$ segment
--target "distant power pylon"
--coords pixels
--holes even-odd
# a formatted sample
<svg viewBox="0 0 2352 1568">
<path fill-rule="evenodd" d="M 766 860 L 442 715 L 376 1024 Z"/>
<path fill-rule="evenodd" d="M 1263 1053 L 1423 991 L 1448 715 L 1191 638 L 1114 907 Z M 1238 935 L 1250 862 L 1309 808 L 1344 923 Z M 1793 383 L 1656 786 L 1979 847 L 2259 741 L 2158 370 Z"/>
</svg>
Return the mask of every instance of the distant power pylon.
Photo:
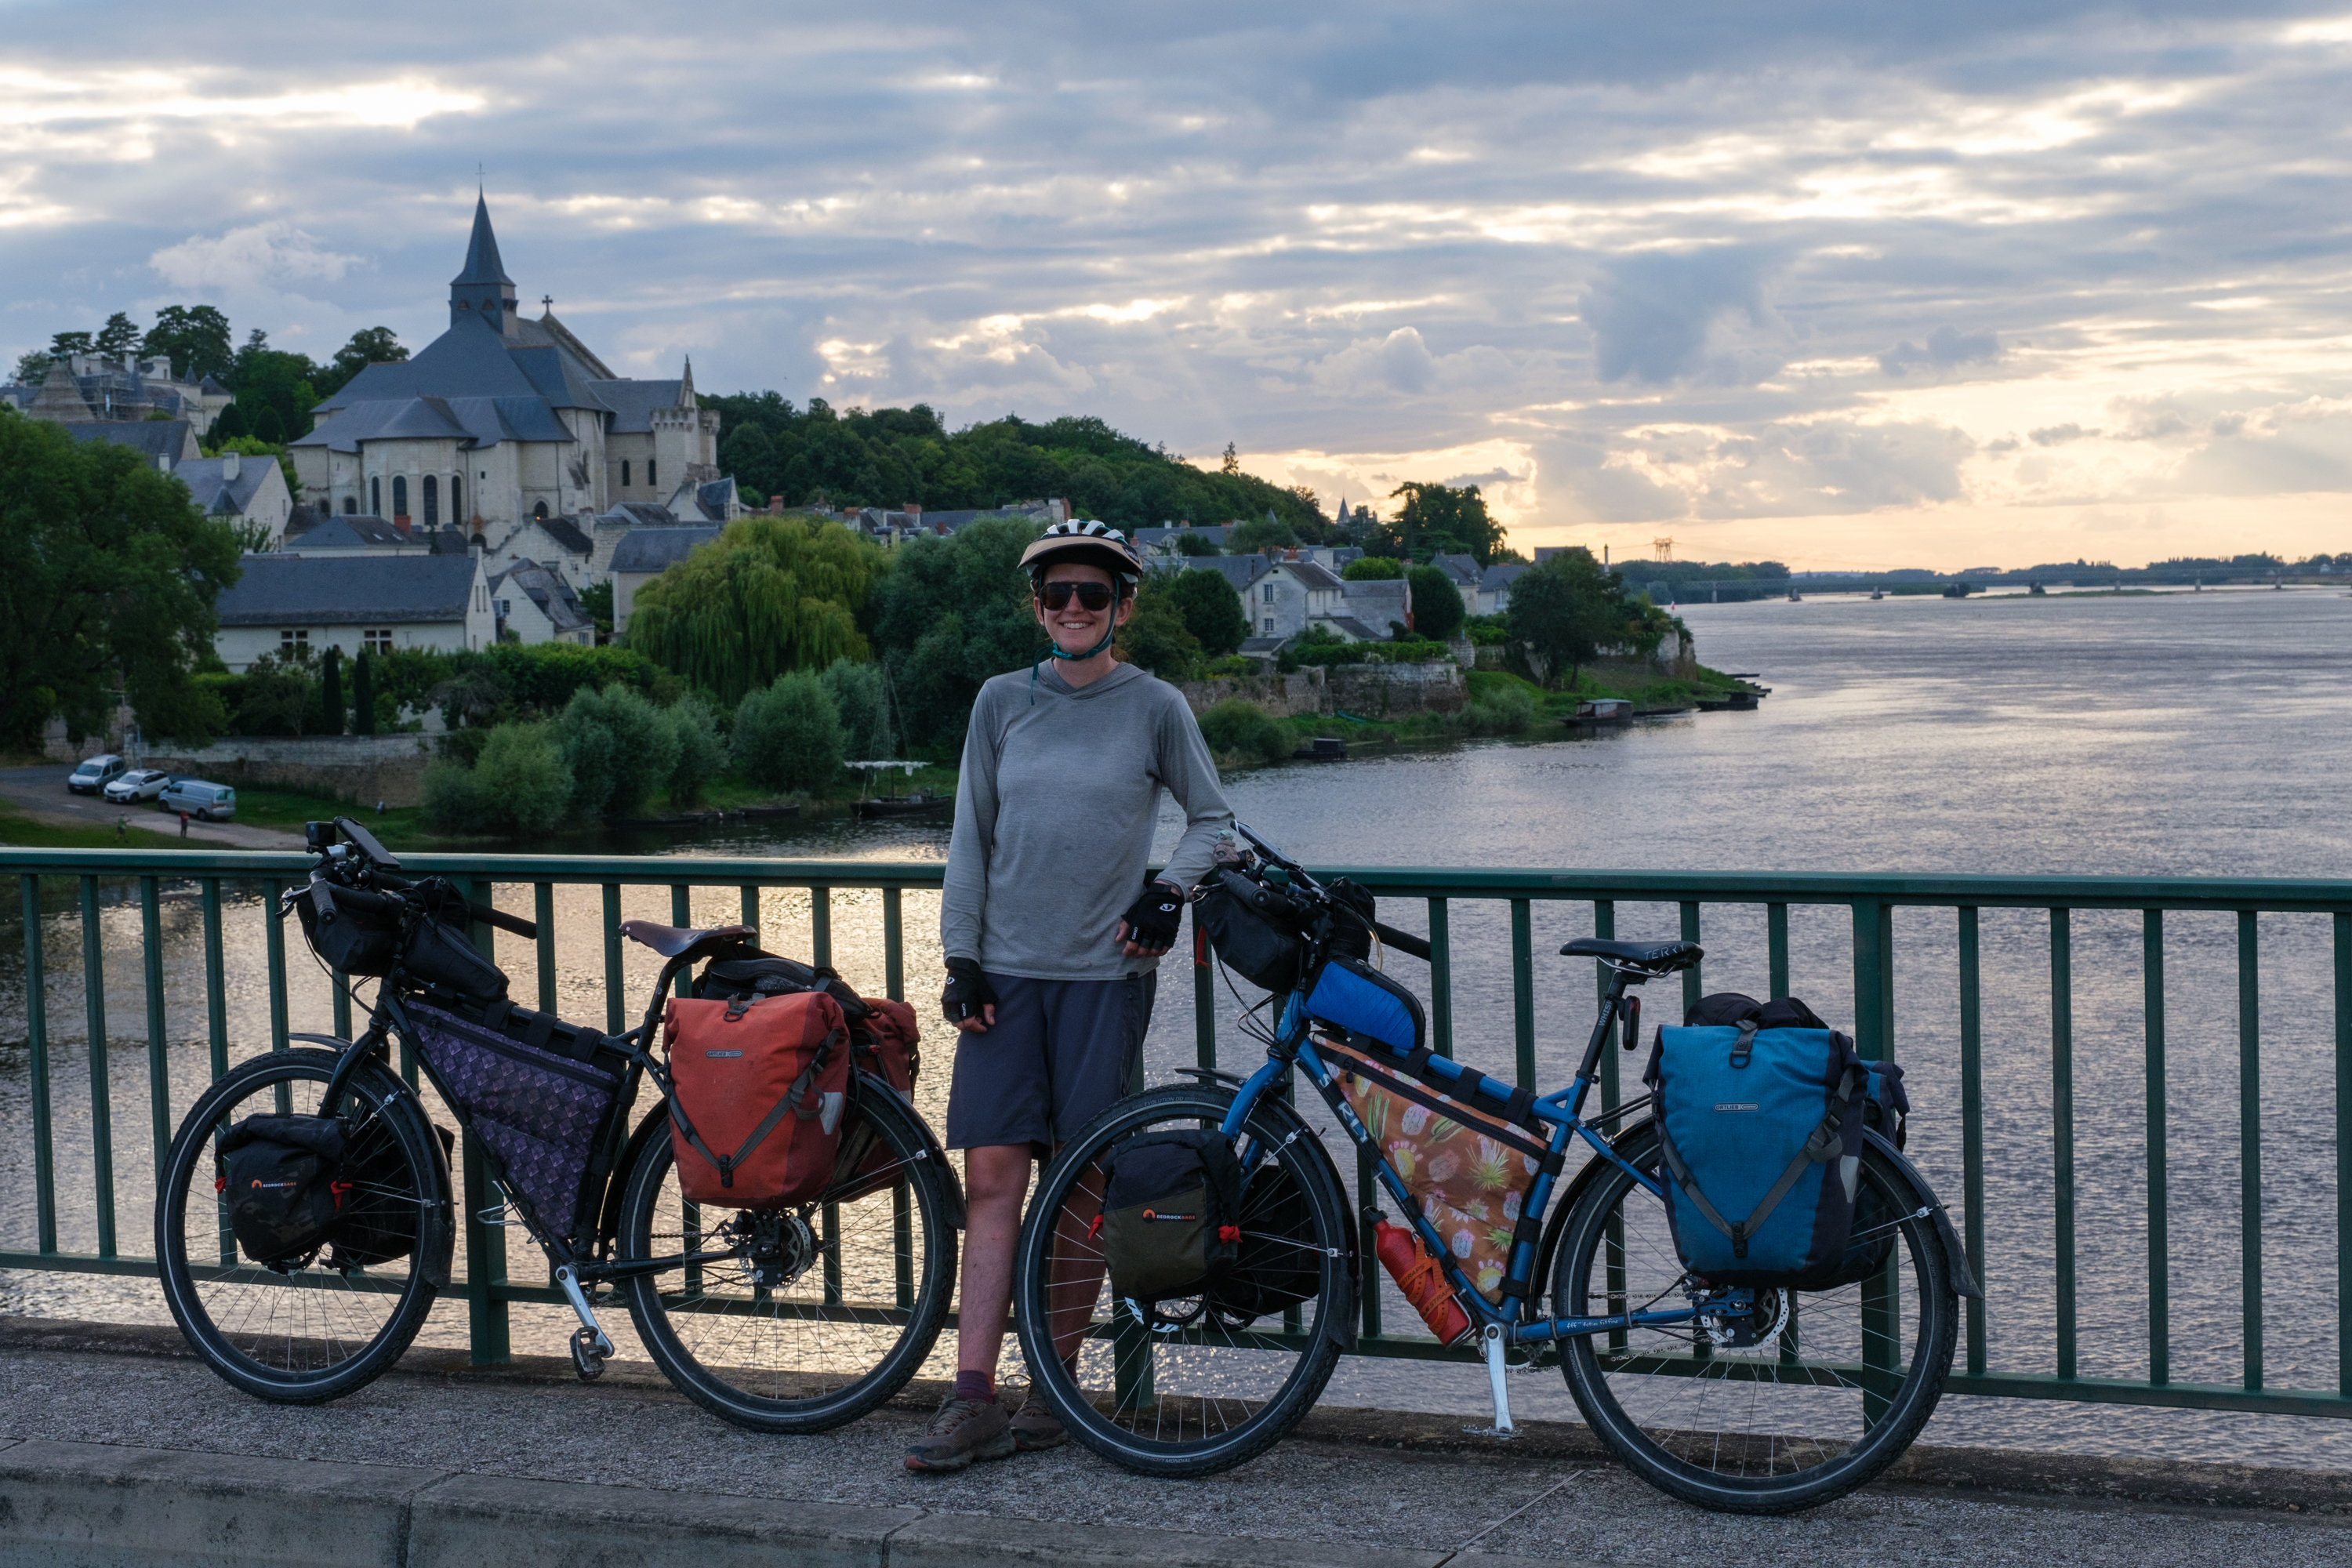
<svg viewBox="0 0 2352 1568">
<path fill-rule="evenodd" d="M 1667 563 L 1673 560 L 1673 548 L 1675 541 L 1667 536 L 1654 539 L 1654 560 L 1660 563 Z"/>
</svg>

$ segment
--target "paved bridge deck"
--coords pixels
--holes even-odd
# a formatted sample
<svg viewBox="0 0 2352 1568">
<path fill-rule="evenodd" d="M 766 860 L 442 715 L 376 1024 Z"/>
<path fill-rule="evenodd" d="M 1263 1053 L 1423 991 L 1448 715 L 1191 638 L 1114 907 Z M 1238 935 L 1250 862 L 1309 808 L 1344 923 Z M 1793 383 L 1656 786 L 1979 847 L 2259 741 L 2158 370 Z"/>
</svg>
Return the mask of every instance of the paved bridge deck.
<svg viewBox="0 0 2352 1568">
<path fill-rule="evenodd" d="M 1073 1446 L 940 1478 L 905 1473 L 897 1457 L 939 1391 L 919 1389 L 875 1416 L 819 1438 L 767 1437 L 727 1427 L 675 1394 L 650 1367 L 619 1363 L 593 1387 L 552 1360 L 477 1372 L 448 1352 L 415 1352 L 401 1370 L 331 1406 L 287 1409 L 256 1403 L 218 1382 L 170 1331 L 0 1319 L 0 1563 L 299 1562 L 525 1564 L 803 1563 L 1101 1563 L 1139 1568 L 1277 1562 L 1294 1568 L 1402 1568 L 1444 1563 L 1811 1562 L 2293 1564 L 2352 1559 L 2352 1475 L 1916 1447 L 1894 1479 L 1794 1520 L 1735 1519 L 1685 1509 L 1611 1466 L 1577 1426 L 1540 1423 L 1509 1447 L 1462 1436 L 1458 1417 L 1325 1409 L 1271 1456 L 1201 1482 L 1154 1481 L 1127 1474 Z"/>
</svg>

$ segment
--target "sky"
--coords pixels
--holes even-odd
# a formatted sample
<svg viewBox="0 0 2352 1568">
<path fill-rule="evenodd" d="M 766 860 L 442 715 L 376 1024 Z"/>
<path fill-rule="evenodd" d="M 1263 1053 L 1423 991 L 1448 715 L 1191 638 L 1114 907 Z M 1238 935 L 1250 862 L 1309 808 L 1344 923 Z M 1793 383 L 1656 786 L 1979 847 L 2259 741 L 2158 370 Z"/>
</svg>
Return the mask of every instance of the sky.
<svg viewBox="0 0 2352 1568">
<path fill-rule="evenodd" d="M 690 354 L 698 387 L 877 407 L 926 401 L 954 423 L 1087 413 L 1208 465 L 1231 443 L 1250 470 L 1360 505 L 1408 480 L 1480 484 L 1518 548 L 1561 543 L 1832 571 L 2352 549 L 2352 4 L 1891 5 L 1856 1 L 1297 5 L 640 5 L 110 6 L 0 1 L 0 368 L 57 332 L 198 301 L 322 360 L 358 329 L 384 323 L 416 349 L 443 329 L 481 170 L 509 273 L 625 374 L 673 375 Z"/>
</svg>

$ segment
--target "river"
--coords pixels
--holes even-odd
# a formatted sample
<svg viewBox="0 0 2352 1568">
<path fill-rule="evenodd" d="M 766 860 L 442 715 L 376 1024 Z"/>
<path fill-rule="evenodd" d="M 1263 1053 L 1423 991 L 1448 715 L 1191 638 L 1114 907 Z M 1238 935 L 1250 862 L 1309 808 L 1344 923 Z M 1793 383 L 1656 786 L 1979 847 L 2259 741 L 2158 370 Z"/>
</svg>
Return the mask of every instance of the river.
<svg viewBox="0 0 2352 1568">
<path fill-rule="evenodd" d="M 1715 668 L 1758 672 L 1773 692 L 1758 711 L 1659 719 L 1593 739 L 1489 742 L 1245 772 L 1228 783 L 1242 818 L 1302 859 L 1325 864 L 2344 877 L 2352 868 L 2342 783 L 2352 771 L 2345 675 L 2352 667 L 2352 595 L 2294 590 L 2035 598 L 1820 598 L 1684 608 L 1702 657 Z M 2325 917 L 2262 919 L 2267 1378 L 2273 1387 L 2336 1386 L 2332 998 Z M 2234 1384 L 2240 1358 L 2235 921 L 2174 915 L 2168 921 L 2173 1377 Z M 2084 1375 L 2145 1375 L 2145 1202 L 2139 917 L 2078 910 L 2074 925 L 2081 1357 Z M 2035 910 L 1982 915 L 1990 1362 L 1996 1369 L 2051 1370 L 2050 1047 L 2047 918 Z M 2340 1422 L 1948 1396 L 1924 1439 L 2352 1468 L 2352 1428 Z M 1959 1199 L 1956 942 L 1948 910 L 1896 912 L 1896 1046 L 1913 1086 L 1912 1153 L 1948 1201 Z M 148 1103 L 136 910 L 104 919 L 118 1184 L 124 1251 L 146 1251 Z M 62 1218 L 68 1247 L 87 1247 L 91 1225 L 78 921 L 68 914 L 46 922 Z M 1511 1057 L 1507 936 L 1500 912 L 1466 905 L 1454 914 L 1457 1054 L 1506 1076 Z M 901 858 L 942 857 L 944 825 L 858 825 L 835 819 L 633 845 L 656 853 Z M 1590 1022 L 1591 970 L 1549 954 L 1590 925 L 1589 905 L 1537 906 L 1538 1057 L 1545 1085 L 1564 1081 Z M 0 1243 L 28 1244 L 31 1212 L 20 955 L 0 959 Z M 1484 1379 L 1471 1369 L 1345 1362 L 1329 1399 L 1477 1414 Z M 175 1116 L 205 1073 L 194 909 L 166 907 L 166 996 L 171 998 Z M 1844 910 L 1791 910 L 1793 989 L 1835 1023 L 1851 1018 L 1850 924 Z M 0 1273 L 0 1310 L 152 1321 L 162 1314 L 149 1285 Z M 559 988 L 567 1015 L 602 1018 L 593 892 L 562 898 Z M 1708 988 L 1765 991 L 1762 910 L 1707 911 Z M 231 910 L 231 1029 L 240 1057 L 267 1038 L 257 905 Z M 881 985 L 877 898 L 840 894 L 832 918 L 838 963 L 865 988 Z M 1155 1081 L 1194 1057 L 1188 985 L 1171 964 L 1148 1058 Z M 934 900 L 908 899 L 908 975 L 919 996 L 936 973 Z M 805 949 L 807 899 L 777 891 L 761 909 L 772 947 Z M 1520 1415 L 1574 1418 L 1564 1389 L 1553 1375 L 1514 1380 Z M 325 987 L 298 968 L 293 1026 L 326 1026 Z M 1674 935 L 1671 907 L 1620 907 L 1621 935 Z M 517 1308 L 517 1348 L 557 1349 L 554 1314 Z M 527 943 L 500 949 L 521 996 L 536 990 Z M 463 1304 L 437 1308 L 429 1338 L 462 1343 Z M 948 1076 L 937 1050 L 919 1098 L 939 1117 Z M 734 895 L 713 891 L 697 908 L 700 919 L 733 918 Z M 667 896 L 648 889 L 627 912 L 667 919 Z M 1385 917 L 1418 930 L 1420 909 L 1393 900 Z M 1420 988 L 1421 965 L 1391 957 L 1391 971 Z M 1228 1026 L 1227 1061 L 1246 1060 Z"/>
</svg>

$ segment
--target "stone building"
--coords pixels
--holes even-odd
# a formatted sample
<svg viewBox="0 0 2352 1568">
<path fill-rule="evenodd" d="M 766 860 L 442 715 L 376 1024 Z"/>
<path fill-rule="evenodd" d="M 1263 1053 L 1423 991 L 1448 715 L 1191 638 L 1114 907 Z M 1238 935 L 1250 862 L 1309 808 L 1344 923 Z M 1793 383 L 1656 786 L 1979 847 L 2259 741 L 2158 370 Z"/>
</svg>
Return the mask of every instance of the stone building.
<svg viewBox="0 0 2352 1568">
<path fill-rule="evenodd" d="M 408 362 L 372 364 L 315 409 L 317 427 L 290 445 L 304 493 L 339 513 L 382 516 L 428 530 L 449 524 L 495 539 L 524 520 L 593 516 L 625 501 L 667 503 L 689 487 L 698 497 L 718 480 L 719 416 L 698 406 L 688 361 L 676 380 L 620 378 L 549 310 L 534 321 L 520 314 L 515 283 L 505 274 L 485 201 L 478 200 L 465 265 L 450 285 L 448 329 Z"/>
<path fill-rule="evenodd" d="M 234 396 L 209 375 L 200 381 L 175 377 L 168 356 L 121 361 L 84 353 L 52 358 L 44 380 L 37 385 L 13 384 L 0 387 L 0 395 L 28 416 L 69 425 L 137 424 L 156 419 L 186 422 L 195 438 L 205 437 Z"/>
<path fill-rule="evenodd" d="M 339 647 L 345 657 L 413 647 L 444 651 L 478 650 L 497 640 L 497 617 L 479 556 L 469 554 L 370 558 L 362 570 L 349 560 L 277 554 L 247 555 L 239 581 L 218 595 L 215 651 L 229 670 L 242 673 L 265 653 L 287 657 L 322 656 L 329 647 Z"/>
</svg>

